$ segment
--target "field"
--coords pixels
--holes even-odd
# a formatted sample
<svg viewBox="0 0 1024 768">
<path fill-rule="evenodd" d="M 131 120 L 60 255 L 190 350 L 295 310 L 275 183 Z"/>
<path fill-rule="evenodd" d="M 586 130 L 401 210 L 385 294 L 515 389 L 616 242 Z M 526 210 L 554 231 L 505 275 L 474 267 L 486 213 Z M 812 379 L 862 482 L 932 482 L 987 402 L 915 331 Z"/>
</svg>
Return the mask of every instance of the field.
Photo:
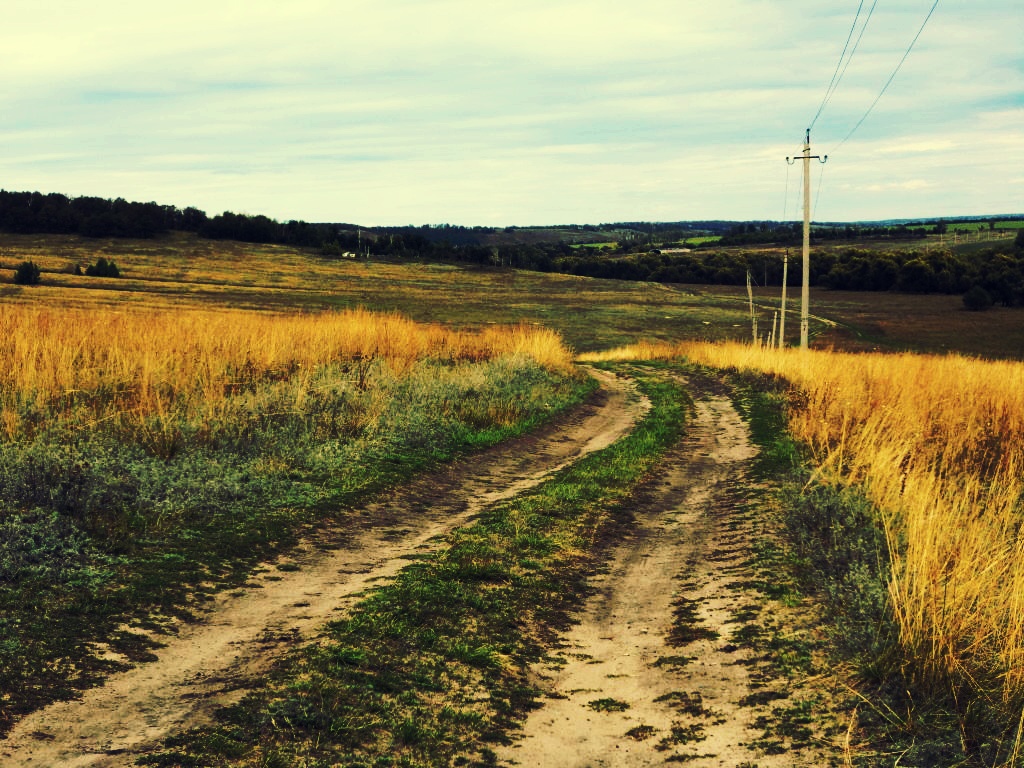
<svg viewBox="0 0 1024 768">
<path fill-rule="evenodd" d="M 753 347 L 744 289 L 627 282 L 451 265 L 328 259 L 292 248 L 211 241 L 180 235 L 150 242 L 5 235 L 0 238 L 0 494 L 0 600 L 0 732 L 49 701 L 70 698 L 130 664 L 151 660 L 209 604 L 314 574 L 301 549 L 344 550 L 355 531 L 387 522 L 371 549 L 396 553 L 393 570 L 358 583 L 323 639 L 282 659 L 265 683 L 213 724 L 146 750 L 145 762 L 161 765 L 495 764 L 497 743 L 522 724 L 541 696 L 531 664 L 572 665 L 553 643 L 593 593 L 588 584 L 636 534 L 641 509 L 671 528 L 683 512 L 654 504 L 668 463 L 690 461 L 679 440 L 723 440 L 707 409 L 741 409 L 763 454 L 754 462 L 736 424 L 727 432 L 739 445 L 730 479 L 709 480 L 722 521 L 703 557 L 746 575 L 717 583 L 744 605 L 735 618 L 711 627 L 695 608 L 718 594 L 669 604 L 679 650 L 659 649 L 669 681 L 703 640 L 727 670 L 738 647 L 767 689 L 748 689 L 743 706 L 716 720 L 694 692 L 671 688 L 659 693 L 673 720 L 633 721 L 624 694 L 592 695 L 583 714 L 622 723 L 618 742 L 703 766 L 693 746 L 735 720 L 759 765 L 890 764 L 901 754 L 921 765 L 1019 765 L 1024 701 L 1024 577 L 1019 538 L 1024 458 L 1024 324 L 1019 310 L 964 311 L 959 297 L 812 291 L 812 354 Z M 482 483 L 517 475 L 536 483 L 473 515 L 455 503 L 467 492 L 439 466 L 500 444 L 509 446 Z M 629 416 L 590 456 L 547 465 L 583 404 Z M 572 365 L 574 356 L 607 366 L 599 397 L 620 397 L 613 409 L 596 407 L 595 384 Z M 41 286 L 15 286 L 6 276 L 24 258 L 43 268 Z M 777 288 L 754 291 L 762 337 L 771 327 Z M 73 273 L 102 256 L 117 263 L 122 278 L 94 278 Z M 839 668 L 846 694 L 829 693 L 817 682 Z M 790 292 L 787 340 L 799 333 L 796 292 Z M 680 499 L 703 470 L 697 465 L 677 478 Z M 670 592 L 696 588 L 682 575 L 664 586 Z"/>
<path fill-rule="evenodd" d="M 473 329 L 488 324 L 539 323 L 560 333 L 574 350 L 586 352 L 646 339 L 745 340 L 751 332 L 744 288 L 651 284 L 440 264 L 331 260 L 288 247 L 209 241 L 182 234 L 156 241 L 90 240 L 70 237 L 5 235 L 0 242 L 0 276 L 28 258 L 45 270 L 43 284 L 28 289 L 0 281 L 0 299 L 7 303 L 38 302 L 73 307 L 129 307 L 140 303 L 152 309 L 204 308 L 294 312 L 352 308 L 401 313 L 412 320 Z M 952 352 L 999 357 L 1024 357 L 1024 326 L 1017 311 L 999 308 L 983 313 L 965 312 L 959 297 L 837 292 L 814 289 L 811 294 L 811 335 L 822 345 L 841 349 Z M 117 280 L 70 275 L 67 270 L 94 262 L 100 255 L 118 264 L 123 276 Z M 762 330 L 770 327 L 779 299 L 779 288 L 755 288 Z M 787 339 L 799 338 L 797 291 L 789 291 Z"/>
<path fill-rule="evenodd" d="M 1024 227 L 1024 221 L 1020 220 L 1003 220 L 995 222 L 994 226 L 990 226 L 989 222 L 976 221 L 972 222 L 968 221 L 964 222 L 950 221 L 946 222 L 948 231 L 975 232 L 982 230 L 987 231 L 991 229 L 1000 230 L 1013 230 L 1015 235 L 1016 230 Z M 930 231 L 934 231 L 934 224 L 910 225 L 908 228 L 914 230 L 926 229 Z"/>
</svg>

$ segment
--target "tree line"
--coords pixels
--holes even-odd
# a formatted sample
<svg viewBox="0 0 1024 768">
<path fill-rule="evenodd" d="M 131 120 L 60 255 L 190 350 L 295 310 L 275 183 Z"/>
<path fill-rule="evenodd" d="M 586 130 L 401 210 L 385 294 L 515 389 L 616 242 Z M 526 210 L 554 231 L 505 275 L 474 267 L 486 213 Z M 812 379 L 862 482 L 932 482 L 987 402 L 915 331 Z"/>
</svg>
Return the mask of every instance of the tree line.
<svg viewBox="0 0 1024 768">
<path fill-rule="evenodd" d="M 227 212 L 211 217 L 199 209 L 107 199 L 0 190 L 0 230 L 19 233 L 79 234 L 90 237 L 155 237 L 172 230 L 190 231 L 207 238 L 316 248 L 325 258 L 353 254 L 404 259 L 449 261 L 605 278 L 676 283 L 744 285 L 748 271 L 760 285 L 782 285 L 782 258 L 772 252 L 705 250 L 676 253 L 659 251 L 644 243 L 688 234 L 682 223 L 626 222 L 574 229 L 628 234 L 608 251 L 573 247 L 567 241 L 535 242 L 529 239 L 486 240 L 498 232 L 497 228 L 440 226 L 363 228 L 350 224 L 313 224 L 295 220 L 282 223 L 265 216 Z M 977 286 L 986 291 L 995 302 L 1010 306 L 1024 306 L 1024 228 L 1013 243 L 966 255 L 946 250 L 911 250 L 883 251 L 852 248 L 812 253 L 810 284 L 840 290 L 962 294 Z M 720 244 L 796 241 L 800 225 L 775 222 L 706 222 L 688 222 L 688 226 L 725 233 Z M 852 225 L 814 228 L 814 240 L 924 236 L 921 228 Z M 790 269 L 790 283 L 799 282 L 799 268 Z M 645 228 L 651 237 L 642 237 Z"/>
<path fill-rule="evenodd" d="M 966 254 L 941 249 L 882 251 L 853 248 L 811 252 L 809 284 L 836 290 L 961 294 L 977 286 L 983 288 L 996 303 L 1008 306 L 1024 306 L 1024 233 L 1023 229 L 1011 247 L 995 247 Z M 557 271 L 593 277 L 673 283 L 744 285 L 749 271 L 757 285 L 782 285 L 783 261 L 777 252 L 751 252 L 701 251 L 689 253 L 650 253 L 614 259 L 584 254 L 555 259 L 553 267 Z M 788 284 L 795 287 L 801 282 L 799 262 L 794 258 L 789 267 Z"/>
<path fill-rule="evenodd" d="M 902 241 L 924 239 L 928 236 L 928 228 L 924 226 L 911 227 L 906 224 L 886 225 L 873 225 L 848 224 L 844 225 L 817 225 L 812 227 L 811 238 L 817 242 L 826 241 L 877 240 Z M 789 223 L 768 221 L 766 222 L 751 222 L 733 225 L 721 238 L 718 245 L 727 246 L 738 246 L 762 244 L 794 245 L 803 241 L 803 223 L 795 222 Z"/>
<path fill-rule="evenodd" d="M 198 231 L 207 221 L 206 213 L 194 208 L 181 209 L 153 202 L 147 203 L 129 202 L 120 198 L 113 200 L 96 197 L 69 197 L 59 193 L 19 192 L 0 190 L 0 230 L 26 234 L 78 234 L 89 237 L 118 237 L 151 238 L 171 230 Z"/>
<path fill-rule="evenodd" d="M 72 197 L 57 193 L 19 192 L 0 190 L 0 230 L 19 234 L 79 234 L 87 237 L 154 238 L 173 230 L 191 232 L 213 239 L 231 239 L 246 242 L 263 242 L 315 247 L 338 239 L 338 232 L 349 225 L 315 225 L 300 221 L 279 222 L 262 215 L 252 216 L 227 212 L 211 217 L 205 212 L 194 207 L 181 208 L 150 202 L 144 203 L 88 196 Z"/>
</svg>

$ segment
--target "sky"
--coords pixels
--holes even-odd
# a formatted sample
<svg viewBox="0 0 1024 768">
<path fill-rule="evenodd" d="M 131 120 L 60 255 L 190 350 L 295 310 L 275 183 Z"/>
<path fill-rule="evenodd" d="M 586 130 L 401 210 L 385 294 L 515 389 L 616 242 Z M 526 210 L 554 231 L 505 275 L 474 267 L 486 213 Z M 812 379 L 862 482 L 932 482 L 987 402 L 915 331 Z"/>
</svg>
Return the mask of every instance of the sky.
<svg viewBox="0 0 1024 768">
<path fill-rule="evenodd" d="M 795 220 L 801 216 L 801 163 L 789 166 L 785 157 L 799 155 L 808 126 L 814 154 L 828 155 L 827 163 L 811 162 L 815 221 L 850 221 L 1024 212 L 1024 9 L 1019 0 L 942 0 L 883 97 L 851 137 L 845 138 L 883 89 L 935 0 L 453 0 L 184 0 L 161 4 L 122 0 L 4 0 L 0 38 L 0 189 L 99 196 L 315 222 L 350 222 L 364 225 L 449 224 L 493 226 L 715 219 Z M 816 120 L 847 40 L 856 50 Z"/>
</svg>

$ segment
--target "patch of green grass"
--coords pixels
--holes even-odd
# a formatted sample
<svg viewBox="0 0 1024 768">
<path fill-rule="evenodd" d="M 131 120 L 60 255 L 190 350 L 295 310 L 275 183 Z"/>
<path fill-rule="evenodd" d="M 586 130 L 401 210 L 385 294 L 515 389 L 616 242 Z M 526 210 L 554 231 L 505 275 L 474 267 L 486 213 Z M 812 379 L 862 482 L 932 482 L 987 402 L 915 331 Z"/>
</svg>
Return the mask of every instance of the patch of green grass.
<svg viewBox="0 0 1024 768">
<path fill-rule="evenodd" d="M 696 657 L 681 655 L 666 655 L 660 657 L 652 663 L 654 667 L 668 667 L 676 669 L 685 667 L 695 660 Z"/>
<path fill-rule="evenodd" d="M 749 707 L 763 706 L 773 701 L 781 700 L 789 698 L 790 694 L 785 691 L 770 689 L 755 691 L 755 692 L 741 698 L 738 702 L 740 706 Z"/>
<path fill-rule="evenodd" d="M 700 692 L 674 691 L 656 698 L 654 702 L 662 702 L 666 703 L 674 709 L 682 713 L 695 717 L 708 717 L 713 713 L 704 706 L 702 696 Z"/>
<path fill-rule="evenodd" d="M 659 751 L 665 751 L 679 745 L 686 745 L 702 741 L 707 738 L 703 725 L 699 724 L 690 724 L 686 725 L 678 724 L 673 724 L 668 735 L 663 737 L 654 748 Z"/>
<path fill-rule="evenodd" d="M 709 629 L 701 625 L 701 621 L 698 615 L 699 602 L 680 596 L 673 602 L 673 624 L 667 638 L 667 644 L 673 647 L 679 647 L 693 643 L 699 640 L 714 640 L 719 638 L 718 632 Z"/>
<path fill-rule="evenodd" d="M 754 727 L 762 729 L 763 734 L 752 742 L 752 746 L 768 754 L 782 754 L 792 751 L 797 751 L 811 746 L 814 735 L 816 701 L 809 699 L 795 700 L 787 706 L 774 708 L 770 715 L 759 716 L 754 723 Z"/>
<path fill-rule="evenodd" d="M 612 698 L 602 698 L 593 700 L 587 703 L 588 708 L 598 712 L 620 712 L 625 711 L 630 708 L 629 703 Z"/>
</svg>

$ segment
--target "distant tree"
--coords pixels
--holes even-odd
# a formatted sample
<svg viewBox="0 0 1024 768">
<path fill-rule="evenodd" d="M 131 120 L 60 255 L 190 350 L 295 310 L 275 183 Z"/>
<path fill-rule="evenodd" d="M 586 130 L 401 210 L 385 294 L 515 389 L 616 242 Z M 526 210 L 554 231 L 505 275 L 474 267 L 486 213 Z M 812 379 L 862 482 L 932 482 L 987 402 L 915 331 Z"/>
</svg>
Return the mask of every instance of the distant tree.
<svg viewBox="0 0 1024 768">
<path fill-rule="evenodd" d="M 1015 248 L 1019 250 L 1024 250 L 1024 227 L 1018 230 L 1017 235 L 1015 239 Z"/>
<path fill-rule="evenodd" d="M 207 216 L 205 212 L 199 209 L 192 207 L 188 207 L 181 211 L 176 224 L 181 230 L 196 232 L 207 222 Z"/>
<path fill-rule="evenodd" d="M 992 307 L 994 303 L 994 299 L 982 286 L 975 285 L 963 295 L 963 301 L 965 308 L 971 311 L 983 311 Z"/>
<path fill-rule="evenodd" d="M 904 263 L 899 272 L 898 281 L 899 290 L 912 293 L 925 293 L 932 292 L 935 288 L 935 273 L 933 269 L 927 262 L 920 258 L 916 258 Z"/>
<path fill-rule="evenodd" d="M 41 279 L 39 266 L 30 261 L 24 261 L 15 269 L 14 278 L 14 283 L 21 285 L 34 285 L 39 283 Z"/>
</svg>

